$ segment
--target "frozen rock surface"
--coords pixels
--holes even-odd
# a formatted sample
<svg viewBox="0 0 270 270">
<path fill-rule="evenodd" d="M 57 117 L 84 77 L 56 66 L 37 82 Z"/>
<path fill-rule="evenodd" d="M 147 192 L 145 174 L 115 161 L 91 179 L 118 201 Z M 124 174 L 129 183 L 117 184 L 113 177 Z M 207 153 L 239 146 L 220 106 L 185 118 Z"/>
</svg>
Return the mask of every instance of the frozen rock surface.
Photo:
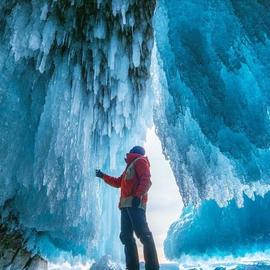
<svg viewBox="0 0 270 270">
<path fill-rule="evenodd" d="M 3 270 L 48 270 L 48 265 L 46 261 L 38 255 L 32 254 L 28 251 L 25 245 L 25 242 L 22 236 L 19 232 L 9 232 L 5 226 L 1 225 L 0 228 L 0 269 Z"/>
</svg>

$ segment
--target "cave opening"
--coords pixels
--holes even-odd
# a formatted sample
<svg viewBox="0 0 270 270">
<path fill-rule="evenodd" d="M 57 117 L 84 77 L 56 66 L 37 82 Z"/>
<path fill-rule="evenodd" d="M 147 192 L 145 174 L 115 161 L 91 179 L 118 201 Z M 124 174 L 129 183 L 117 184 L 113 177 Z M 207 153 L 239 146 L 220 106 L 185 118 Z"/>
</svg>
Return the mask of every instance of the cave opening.
<svg viewBox="0 0 270 270">
<path fill-rule="evenodd" d="M 148 219 L 149 224 L 155 239 L 160 262 L 163 263 L 168 262 L 164 254 L 163 243 L 166 237 L 170 225 L 179 218 L 183 205 L 173 173 L 168 160 L 167 161 L 162 151 L 161 143 L 159 137 L 156 135 L 154 126 L 150 130 L 148 128 L 145 145 L 146 152 L 151 164 L 151 174 L 152 186 L 149 192 L 149 203 L 147 211 Z"/>
</svg>

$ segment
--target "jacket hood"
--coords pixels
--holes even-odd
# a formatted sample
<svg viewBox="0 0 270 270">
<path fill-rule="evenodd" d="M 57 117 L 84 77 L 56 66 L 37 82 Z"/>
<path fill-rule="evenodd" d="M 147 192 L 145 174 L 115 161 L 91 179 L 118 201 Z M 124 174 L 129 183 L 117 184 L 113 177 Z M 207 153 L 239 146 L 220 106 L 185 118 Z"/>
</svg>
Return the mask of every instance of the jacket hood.
<svg viewBox="0 0 270 270">
<path fill-rule="evenodd" d="M 141 157 L 146 160 L 149 165 L 150 167 L 150 165 L 149 161 L 147 157 L 136 153 L 127 153 L 126 156 L 125 160 L 127 164 L 129 164 L 135 159 L 139 157 Z"/>
</svg>

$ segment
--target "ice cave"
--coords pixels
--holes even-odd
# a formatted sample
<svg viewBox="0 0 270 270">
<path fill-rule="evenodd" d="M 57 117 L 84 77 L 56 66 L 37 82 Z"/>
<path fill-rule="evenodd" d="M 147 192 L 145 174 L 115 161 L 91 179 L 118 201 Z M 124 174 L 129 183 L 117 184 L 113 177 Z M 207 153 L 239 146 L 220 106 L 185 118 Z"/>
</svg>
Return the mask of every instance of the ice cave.
<svg viewBox="0 0 270 270">
<path fill-rule="evenodd" d="M 164 252 L 168 261 L 174 262 L 174 266 L 164 264 L 160 269 L 174 269 L 175 263 L 182 269 L 270 269 L 270 116 L 270 1 L 265 0 L 15 0 L 1 0 L 0 7 L 0 266 L 2 270 L 49 269 L 48 265 L 62 264 L 62 269 L 122 269 L 123 251 L 119 240 L 118 191 L 109 189 L 94 176 L 96 167 L 117 176 L 123 169 L 123 157 L 134 144 L 145 145 L 147 132 L 152 128 L 160 141 L 164 157 L 169 162 L 174 178 L 178 201 L 168 207 L 178 209 L 183 202 L 183 209 L 169 227 L 164 244 Z M 161 221 L 164 212 L 159 212 Z"/>
</svg>

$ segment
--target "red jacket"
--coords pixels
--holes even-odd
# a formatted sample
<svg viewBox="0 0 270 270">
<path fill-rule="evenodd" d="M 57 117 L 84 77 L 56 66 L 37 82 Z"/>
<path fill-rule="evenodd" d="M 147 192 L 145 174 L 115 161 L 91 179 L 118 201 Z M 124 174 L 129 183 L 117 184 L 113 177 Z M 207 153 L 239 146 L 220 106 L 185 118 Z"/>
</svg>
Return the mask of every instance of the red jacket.
<svg viewBox="0 0 270 270">
<path fill-rule="evenodd" d="M 135 196 L 140 198 L 142 203 L 141 203 L 140 207 L 145 208 L 147 200 L 147 193 L 151 185 L 150 176 L 151 178 L 150 169 L 150 164 L 148 158 L 139 154 L 133 153 L 128 153 L 125 160 L 127 164 L 126 168 L 120 177 L 117 178 L 104 174 L 103 178 L 106 183 L 112 186 L 117 188 L 121 188 L 121 195 L 119 205 L 120 208 L 125 207 L 130 207 L 132 202 L 132 198 Z"/>
</svg>

